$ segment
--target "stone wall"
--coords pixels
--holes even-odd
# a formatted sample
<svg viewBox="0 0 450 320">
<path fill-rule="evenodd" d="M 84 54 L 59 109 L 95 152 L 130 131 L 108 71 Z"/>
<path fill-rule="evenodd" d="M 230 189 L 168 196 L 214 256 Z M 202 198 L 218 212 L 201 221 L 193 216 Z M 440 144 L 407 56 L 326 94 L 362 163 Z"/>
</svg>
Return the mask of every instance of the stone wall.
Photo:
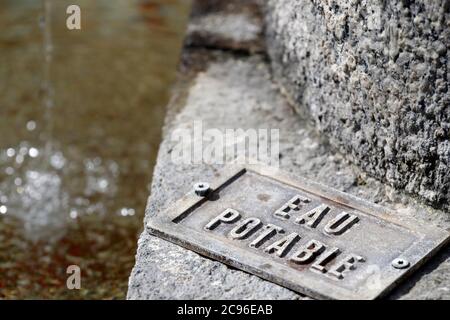
<svg viewBox="0 0 450 320">
<path fill-rule="evenodd" d="M 317 128 L 329 138 L 330 142 L 351 160 L 369 174 L 388 183 L 398 189 L 403 189 L 438 207 L 450 208 L 450 114 L 448 86 L 450 23 L 450 0 L 399 0 L 385 1 L 343 0 L 339 1 L 323 0 L 268 0 L 266 10 L 267 43 L 273 69 L 278 81 L 296 106 L 297 112 L 311 115 Z"/>
</svg>

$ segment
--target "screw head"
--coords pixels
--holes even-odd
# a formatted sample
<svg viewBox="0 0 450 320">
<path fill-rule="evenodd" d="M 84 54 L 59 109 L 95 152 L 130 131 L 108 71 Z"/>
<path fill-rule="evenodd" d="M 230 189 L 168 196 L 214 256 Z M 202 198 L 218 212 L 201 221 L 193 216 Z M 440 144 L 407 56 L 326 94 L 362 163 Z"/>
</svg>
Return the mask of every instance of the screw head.
<svg viewBox="0 0 450 320">
<path fill-rule="evenodd" d="M 204 197 L 209 193 L 210 189 L 210 187 L 208 183 L 204 182 L 199 182 L 194 185 L 194 189 L 195 193 L 199 196 Z"/>
<path fill-rule="evenodd" d="M 409 267 L 410 265 L 409 261 L 408 261 L 405 259 L 399 258 L 397 258 L 392 261 L 392 266 L 397 269 L 404 269 Z"/>
</svg>

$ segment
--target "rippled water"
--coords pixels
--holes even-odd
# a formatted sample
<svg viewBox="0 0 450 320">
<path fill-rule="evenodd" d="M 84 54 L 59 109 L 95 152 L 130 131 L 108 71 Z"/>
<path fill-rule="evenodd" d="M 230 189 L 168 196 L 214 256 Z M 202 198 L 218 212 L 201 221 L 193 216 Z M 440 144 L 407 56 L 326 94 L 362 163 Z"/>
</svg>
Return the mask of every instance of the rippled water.
<svg viewBox="0 0 450 320">
<path fill-rule="evenodd" d="M 188 0 L 48 0 L 47 15 L 45 20 L 44 0 L 1 0 L 0 5 L 0 261 L 0 298 L 125 298 L 128 276 L 133 265 L 137 235 L 140 230 L 153 166 L 160 138 L 160 130 L 170 85 L 174 78 L 183 32 L 189 8 Z M 70 31 L 65 28 L 66 9 L 69 4 L 79 4 L 82 11 L 82 31 Z M 66 267 L 73 264 L 79 265 L 82 273 L 82 290 L 68 290 L 66 286 Z"/>
</svg>

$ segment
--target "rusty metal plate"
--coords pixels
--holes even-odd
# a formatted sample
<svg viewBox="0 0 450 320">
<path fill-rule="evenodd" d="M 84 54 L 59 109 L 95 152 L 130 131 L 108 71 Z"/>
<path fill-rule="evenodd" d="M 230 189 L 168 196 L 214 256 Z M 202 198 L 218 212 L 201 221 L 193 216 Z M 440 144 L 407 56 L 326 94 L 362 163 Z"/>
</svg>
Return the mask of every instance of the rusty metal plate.
<svg viewBox="0 0 450 320">
<path fill-rule="evenodd" d="M 220 176 L 220 180 L 210 183 L 210 192 L 204 195 L 206 184 L 197 186 L 197 193 L 193 190 L 163 213 L 151 218 L 147 226 L 148 230 L 155 235 L 212 258 L 270 281 L 315 298 L 328 299 L 374 299 L 384 294 L 409 274 L 440 248 L 449 238 L 448 232 L 402 217 L 387 209 L 316 183 L 284 173 L 276 169 L 260 165 L 231 165 Z"/>
</svg>

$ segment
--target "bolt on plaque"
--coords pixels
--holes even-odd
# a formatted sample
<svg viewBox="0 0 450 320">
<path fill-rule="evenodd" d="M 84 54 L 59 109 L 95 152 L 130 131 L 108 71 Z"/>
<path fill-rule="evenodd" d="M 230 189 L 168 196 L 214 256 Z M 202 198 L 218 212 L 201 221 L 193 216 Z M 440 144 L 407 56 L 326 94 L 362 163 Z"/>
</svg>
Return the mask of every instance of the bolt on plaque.
<svg viewBox="0 0 450 320">
<path fill-rule="evenodd" d="M 261 165 L 241 165 L 233 164 L 226 168 L 218 181 L 196 183 L 190 192 L 162 213 L 150 218 L 147 228 L 150 233 L 194 251 L 303 294 L 320 299 L 374 299 L 386 293 L 417 268 L 449 240 L 449 232 L 397 215 L 392 211 L 314 182 L 287 174 L 277 169 Z"/>
</svg>

